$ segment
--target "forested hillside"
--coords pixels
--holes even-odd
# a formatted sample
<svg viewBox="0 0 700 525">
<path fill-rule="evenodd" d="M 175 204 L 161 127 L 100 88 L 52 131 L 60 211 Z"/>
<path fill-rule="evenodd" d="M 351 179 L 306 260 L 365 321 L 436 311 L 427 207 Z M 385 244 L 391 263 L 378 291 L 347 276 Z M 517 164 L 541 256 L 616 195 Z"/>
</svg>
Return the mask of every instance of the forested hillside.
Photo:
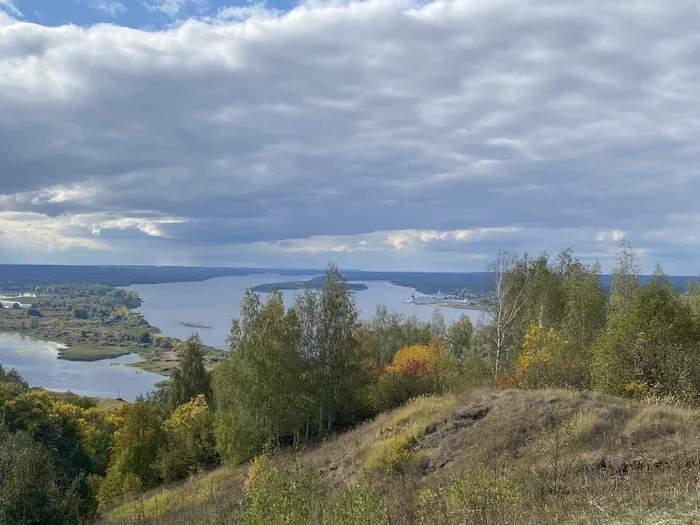
<svg viewBox="0 0 700 525">
<path fill-rule="evenodd" d="M 700 401 L 700 284 L 693 282 L 681 294 L 658 267 L 652 278 L 643 283 L 633 248 L 623 242 L 608 294 L 601 281 L 599 266 L 582 264 L 570 251 L 533 258 L 501 252 L 488 267 L 487 276 L 496 298 L 482 324 L 474 327 L 466 316 L 447 327 L 438 310 L 429 324 L 378 309 L 372 322 L 360 322 L 351 292 L 335 266 L 329 266 L 322 291 L 306 290 L 287 308 L 279 291 L 265 299 L 248 290 L 230 330 L 228 358 L 208 373 L 203 364 L 201 341 L 194 335 L 180 349 L 181 365 L 168 386 L 114 412 L 100 410 L 85 399 L 55 400 L 45 393 L 31 391 L 15 373 L 2 373 L 0 395 L 4 437 L 0 454 L 12 475 L 0 477 L 0 523 L 16 523 L 19 516 L 35 516 L 24 523 L 78 523 L 93 519 L 101 504 L 103 514 L 120 499 L 219 465 L 236 466 L 255 458 L 245 483 L 235 482 L 237 509 L 228 508 L 229 515 L 211 515 L 204 523 L 314 522 L 312 514 L 293 514 L 294 497 L 319 502 L 330 496 L 341 510 L 329 523 L 424 523 L 419 506 L 429 515 L 450 515 L 452 505 L 482 497 L 497 507 L 487 512 L 475 502 L 482 523 L 511 523 L 514 516 L 535 521 L 537 505 L 560 505 L 567 493 L 557 465 L 545 470 L 539 486 L 525 476 L 512 480 L 498 469 L 526 469 L 559 462 L 560 443 L 574 417 L 577 438 L 591 455 L 604 450 L 602 463 L 592 457 L 566 467 L 573 491 L 583 499 L 591 495 L 579 486 L 582 476 L 590 476 L 598 495 L 614 490 L 620 509 L 638 495 L 602 478 L 622 479 L 637 459 L 604 458 L 621 453 L 620 442 L 638 447 L 643 473 L 652 467 L 684 482 L 697 478 L 696 454 L 688 438 L 697 424 L 695 411 L 644 412 L 643 405 L 607 398 L 588 407 L 588 395 L 552 395 L 572 401 L 563 414 L 551 413 L 541 395 L 490 394 L 492 401 L 454 403 L 478 387 L 513 390 L 560 389 L 597 392 L 642 401 L 693 407 Z M 329 459 L 308 471 L 292 465 L 289 476 L 267 462 L 271 451 L 305 450 L 376 417 L 385 422 L 359 456 L 352 456 L 352 432 L 346 449 L 336 448 Z M 471 440 L 452 442 L 445 426 L 470 425 L 481 420 L 493 422 L 482 436 L 505 447 L 484 452 L 481 475 L 458 481 L 480 454 L 461 466 L 453 461 L 421 463 L 419 450 L 444 447 L 468 447 Z M 507 427 L 499 412 L 510 410 L 508 399 L 517 399 L 520 421 L 533 415 L 533 426 Z M 411 515 L 395 515 L 387 509 L 404 490 L 415 494 Z M 444 396 L 413 404 L 392 416 L 380 415 L 419 396 Z M 528 456 L 532 440 L 545 440 L 550 451 L 544 456 Z M 41 463 L 46 483 L 32 488 L 30 473 Z M 349 511 L 364 504 L 374 508 L 371 521 Z M 144 511 L 134 511 L 125 523 L 151 523 Z M 657 438 L 662 440 L 655 462 L 644 447 Z M 328 481 L 347 484 L 347 492 L 318 488 Z M 528 502 L 514 514 L 500 513 L 513 506 L 511 499 Z M 652 478 L 644 479 L 645 495 L 658 490 Z M 379 470 L 390 487 L 372 487 Z M 322 491 L 305 499 L 291 488 Z M 611 431 L 632 438 L 609 442 Z M 536 464 L 512 462 L 523 454 Z M 426 476 L 425 469 L 452 475 Z M 284 522 L 273 516 L 297 516 Z M 683 472 L 672 476 L 666 466 Z"/>
</svg>

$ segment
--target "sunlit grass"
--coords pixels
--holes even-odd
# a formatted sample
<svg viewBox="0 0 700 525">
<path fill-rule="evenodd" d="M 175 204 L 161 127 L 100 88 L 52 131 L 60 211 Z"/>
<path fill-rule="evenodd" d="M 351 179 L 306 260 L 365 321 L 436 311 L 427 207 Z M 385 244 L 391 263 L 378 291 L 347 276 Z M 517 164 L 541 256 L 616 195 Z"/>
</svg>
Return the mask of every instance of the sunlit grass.
<svg viewBox="0 0 700 525">
<path fill-rule="evenodd" d="M 112 508 L 108 514 L 108 523 L 128 522 L 137 518 L 142 519 L 151 519 L 174 513 L 181 509 L 203 506 L 220 496 L 225 487 L 237 481 L 242 481 L 243 477 L 241 473 L 225 468 L 194 476 L 190 479 L 179 484 L 150 492 L 140 497 L 130 499 Z"/>
</svg>

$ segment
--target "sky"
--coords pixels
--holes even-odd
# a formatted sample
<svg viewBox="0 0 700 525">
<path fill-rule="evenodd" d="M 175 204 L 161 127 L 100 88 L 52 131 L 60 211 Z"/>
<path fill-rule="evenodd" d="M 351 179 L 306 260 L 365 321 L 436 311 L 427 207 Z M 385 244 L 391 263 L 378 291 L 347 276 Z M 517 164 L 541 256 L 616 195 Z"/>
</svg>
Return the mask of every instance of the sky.
<svg viewBox="0 0 700 525">
<path fill-rule="evenodd" d="M 607 271 L 623 238 L 630 240 L 647 272 L 659 261 L 670 274 L 700 274 L 700 8 L 698 0 L 439 0 L 435 1 L 389 0 L 251 3 L 204 0 L 0 0 L 0 263 L 139 264 L 320 268 L 333 259 L 342 267 L 380 270 L 481 271 L 498 250 L 555 253 L 570 246 L 586 263 L 598 260 Z"/>
</svg>

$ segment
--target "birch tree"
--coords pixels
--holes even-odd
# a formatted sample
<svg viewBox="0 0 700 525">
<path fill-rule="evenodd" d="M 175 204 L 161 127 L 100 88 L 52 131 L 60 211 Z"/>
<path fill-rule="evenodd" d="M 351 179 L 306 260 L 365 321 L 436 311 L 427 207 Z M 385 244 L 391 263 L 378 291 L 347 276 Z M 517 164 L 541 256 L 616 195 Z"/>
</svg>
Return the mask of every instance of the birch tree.
<svg viewBox="0 0 700 525">
<path fill-rule="evenodd" d="M 488 328 L 488 349 L 492 366 L 494 384 L 496 384 L 499 375 L 503 372 L 518 348 L 519 340 L 515 329 L 519 314 L 525 303 L 524 273 L 516 256 L 510 252 L 500 251 L 495 258 L 487 267 L 494 296 L 489 309 L 490 316 Z"/>
</svg>

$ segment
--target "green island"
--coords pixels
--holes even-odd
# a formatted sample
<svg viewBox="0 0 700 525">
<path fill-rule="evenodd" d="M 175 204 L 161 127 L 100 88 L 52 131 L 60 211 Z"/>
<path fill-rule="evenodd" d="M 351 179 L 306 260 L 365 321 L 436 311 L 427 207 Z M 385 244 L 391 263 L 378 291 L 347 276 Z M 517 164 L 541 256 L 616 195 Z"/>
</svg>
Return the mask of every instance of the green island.
<svg viewBox="0 0 700 525">
<path fill-rule="evenodd" d="M 0 309 L 0 332 L 16 332 L 41 340 L 60 342 L 67 347 L 59 351 L 59 358 L 78 361 L 93 361 L 121 356 L 136 352 L 144 359 L 132 366 L 167 375 L 178 363 L 178 350 L 183 341 L 162 335 L 157 327 L 151 326 L 143 316 L 134 310 L 141 305 L 141 300 L 136 292 L 101 284 L 68 283 L 35 286 L 31 295 L 0 295 L 2 302 L 11 306 Z M 223 351 L 204 346 L 205 362 L 209 368 L 223 359 Z"/>
<path fill-rule="evenodd" d="M 179 322 L 179 324 L 185 327 L 199 329 L 212 329 L 212 327 L 210 326 L 195 322 L 191 322 L 183 321 L 184 322 Z"/>
<path fill-rule="evenodd" d="M 261 284 L 253 287 L 253 291 L 260 293 L 270 293 L 276 290 L 283 291 L 306 290 L 304 289 L 315 290 L 321 290 L 325 284 L 326 276 L 319 276 L 308 280 L 298 281 L 289 281 Z M 368 289 L 367 285 L 360 283 L 345 283 L 349 291 L 362 291 Z"/>
</svg>

